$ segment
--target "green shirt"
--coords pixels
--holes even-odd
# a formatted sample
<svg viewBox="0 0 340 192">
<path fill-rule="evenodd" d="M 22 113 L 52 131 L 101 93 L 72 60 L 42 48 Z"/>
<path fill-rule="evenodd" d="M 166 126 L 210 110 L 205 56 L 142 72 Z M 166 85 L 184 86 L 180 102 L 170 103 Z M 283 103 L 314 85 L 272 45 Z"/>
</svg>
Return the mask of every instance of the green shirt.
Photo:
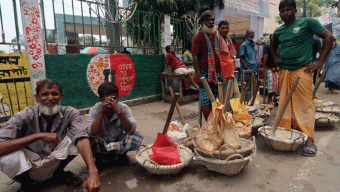
<svg viewBox="0 0 340 192">
<path fill-rule="evenodd" d="M 317 20 L 310 18 L 305 18 L 303 19 L 299 18 L 293 23 L 289 25 L 284 24 L 277 28 L 274 33 L 273 44 L 275 47 L 281 44 L 282 48 L 279 59 L 278 66 L 283 69 L 290 70 L 295 70 L 300 68 L 311 62 L 312 62 L 312 48 L 313 34 L 319 34 L 324 28 Z"/>
</svg>

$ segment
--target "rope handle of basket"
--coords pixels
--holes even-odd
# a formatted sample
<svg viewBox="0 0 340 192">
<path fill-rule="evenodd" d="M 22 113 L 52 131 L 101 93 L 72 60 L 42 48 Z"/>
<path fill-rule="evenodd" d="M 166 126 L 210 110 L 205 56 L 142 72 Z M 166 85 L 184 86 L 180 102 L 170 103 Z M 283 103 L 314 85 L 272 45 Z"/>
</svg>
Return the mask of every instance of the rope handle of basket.
<svg viewBox="0 0 340 192">
<path fill-rule="evenodd" d="M 331 108 L 331 110 L 335 107 L 340 107 L 340 105 L 338 104 L 333 104 Z"/>
<path fill-rule="evenodd" d="M 331 120 L 329 118 L 325 117 L 320 117 L 314 120 L 317 122 L 323 119 L 328 120 L 328 123 L 331 123 Z"/>
<path fill-rule="evenodd" d="M 235 153 L 237 153 L 235 147 L 229 144 L 225 144 L 221 146 L 219 152 L 219 157 L 221 160 L 222 150 L 226 147 L 233 149 Z"/>
<path fill-rule="evenodd" d="M 225 160 L 228 162 L 235 159 L 236 158 L 237 160 L 237 158 L 242 160 L 243 161 L 242 165 L 238 171 L 239 173 L 240 171 L 244 166 L 245 165 L 245 161 L 242 155 L 240 154 L 236 154 L 238 153 L 231 155 Z"/>
<path fill-rule="evenodd" d="M 151 159 L 145 159 L 143 163 L 143 165 L 144 167 L 147 162 L 148 162 L 153 165 L 157 167 L 155 168 L 158 168 L 159 170 L 160 165 L 155 162 L 150 160 Z"/>
</svg>

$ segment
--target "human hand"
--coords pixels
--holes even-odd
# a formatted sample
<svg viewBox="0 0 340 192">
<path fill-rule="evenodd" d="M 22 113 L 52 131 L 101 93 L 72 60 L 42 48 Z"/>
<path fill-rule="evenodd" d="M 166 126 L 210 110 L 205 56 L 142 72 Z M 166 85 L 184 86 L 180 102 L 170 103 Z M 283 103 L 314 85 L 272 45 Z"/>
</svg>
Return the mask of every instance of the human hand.
<svg viewBox="0 0 340 192">
<path fill-rule="evenodd" d="M 323 63 L 322 63 L 318 60 L 316 60 L 316 61 L 305 66 L 308 67 L 303 71 L 306 73 L 311 73 L 315 71 L 317 71 L 317 70 L 322 68 Z"/>
<path fill-rule="evenodd" d="M 118 100 L 119 99 L 115 96 L 109 96 L 111 97 L 107 97 L 104 99 L 108 102 L 106 103 L 109 103 L 111 109 L 117 114 L 121 113 L 121 109 L 119 108 L 117 104 Z"/>
<path fill-rule="evenodd" d="M 165 72 L 163 72 L 162 71 L 161 76 L 163 76 L 167 73 Z"/>
<path fill-rule="evenodd" d="M 87 188 L 89 192 L 98 192 L 101 186 L 101 185 L 98 174 L 91 174 L 86 180 L 84 184 L 83 185 L 83 189 Z"/>
<path fill-rule="evenodd" d="M 270 69 L 272 70 L 270 71 L 275 72 L 279 72 L 281 69 L 278 67 L 274 67 Z"/>
<path fill-rule="evenodd" d="M 40 136 L 40 140 L 42 140 L 42 141 L 50 143 L 50 145 L 48 146 L 52 147 L 56 147 L 58 145 L 59 141 L 58 135 L 55 133 L 53 133 L 41 132 L 39 136 Z"/>
<path fill-rule="evenodd" d="M 200 87 L 204 87 L 202 82 L 201 81 L 201 76 L 202 78 L 201 74 L 197 74 L 196 77 L 197 75 L 197 80 L 196 84 Z"/>
</svg>

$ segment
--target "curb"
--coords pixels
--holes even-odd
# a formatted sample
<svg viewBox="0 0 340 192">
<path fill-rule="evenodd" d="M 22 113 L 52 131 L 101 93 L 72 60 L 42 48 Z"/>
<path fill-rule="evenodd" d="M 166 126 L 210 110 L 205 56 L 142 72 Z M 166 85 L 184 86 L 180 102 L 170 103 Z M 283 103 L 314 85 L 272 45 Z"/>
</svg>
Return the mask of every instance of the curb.
<svg viewBox="0 0 340 192">
<path fill-rule="evenodd" d="M 143 97 L 131 100 L 122 101 L 122 102 L 130 107 L 138 105 L 150 103 L 158 101 L 161 101 L 162 99 L 161 95 L 155 95 L 153 96 Z M 80 113 L 80 115 L 83 115 L 88 114 L 88 113 L 91 108 L 90 106 L 89 108 L 87 108 L 79 109 Z"/>
</svg>

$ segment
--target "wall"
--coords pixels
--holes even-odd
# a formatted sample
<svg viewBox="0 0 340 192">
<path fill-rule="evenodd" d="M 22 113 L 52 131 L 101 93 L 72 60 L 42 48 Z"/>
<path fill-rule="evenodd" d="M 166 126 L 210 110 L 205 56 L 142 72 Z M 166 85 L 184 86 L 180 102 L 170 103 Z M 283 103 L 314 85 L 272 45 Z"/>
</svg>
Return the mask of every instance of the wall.
<svg viewBox="0 0 340 192">
<path fill-rule="evenodd" d="M 28 106 L 33 106 L 33 100 L 31 92 L 30 76 L 28 56 L 26 53 L 20 54 L 16 53 L 10 54 L 0 53 L 0 93 L 3 98 L 0 98 L 0 123 L 8 117 L 24 109 Z"/>
<path fill-rule="evenodd" d="M 78 109 L 90 107 L 99 101 L 97 96 L 92 91 L 87 81 L 87 69 L 92 57 L 96 55 L 78 54 L 73 54 L 57 55 L 45 54 L 46 74 L 47 78 L 55 79 L 63 85 L 64 99 L 63 97 L 62 105 L 70 105 Z M 161 84 L 159 76 L 164 69 L 164 65 L 165 59 L 164 55 L 128 55 L 134 63 L 135 67 L 135 83 L 131 93 L 121 98 L 120 101 L 136 99 L 137 98 L 152 96 L 161 94 Z"/>
<path fill-rule="evenodd" d="M 275 31 L 275 29 L 279 27 L 281 25 L 275 22 L 275 16 L 279 16 L 279 12 L 278 8 L 279 6 L 280 0 L 270 0 L 269 3 L 269 10 L 270 18 L 265 18 L 264 21 L 264 33 L 271 34 Z"/>
</svg>

